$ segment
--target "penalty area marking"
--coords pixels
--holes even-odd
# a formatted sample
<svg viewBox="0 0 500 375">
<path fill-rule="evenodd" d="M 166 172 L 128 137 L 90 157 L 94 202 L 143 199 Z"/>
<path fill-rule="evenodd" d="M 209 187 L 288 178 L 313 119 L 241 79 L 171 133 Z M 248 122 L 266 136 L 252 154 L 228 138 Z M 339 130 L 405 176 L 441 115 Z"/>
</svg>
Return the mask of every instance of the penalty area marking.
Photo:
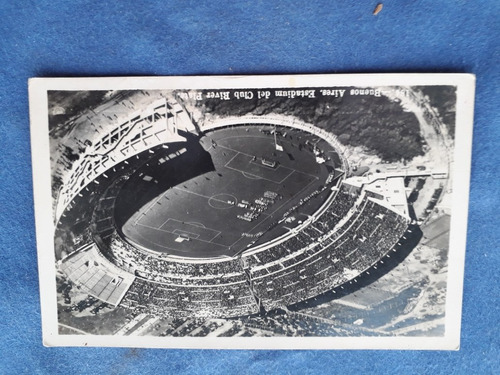
<svg viewBox="0 0 500 375">
<path fill-rule="evenodd" d="M 221 145 L 219 143 L 218 147 L 237 153 L 226 163 L 225 167 L 235 159 L 240 154 L 252 158 L 255 156 L 242 151 L 236 150 L 230 147 Z M 270 168 L 275 170 L 282 168 L 313 177 L 317 177 L 317 176 L 298 170 L 289 166 L 280 165 L 277 169 Z M 220 140 L 225 140 L 231 138 L 261 138 L 266 139 L 266 137 L 248 136 L 235 136 L 231 137 L 227 137 Z M 253 163 L 262 167 L 271 168 L 266 166 L 261 165 L 257 162 L 253 161 Z M 337 153 L 336 150 L 326 151 L 331 152 Z M 229 169 L 237 170 L 239 169 L 229 167 Z M 291 145 L 292 143 L 288 141 L 284 141 Z M 287 178 L 285 177 L 282 181 L 278 183 L 281 183 Z M 316 143 L 320 140 L 320 138 Z M 262 178 L 265 179 L 267 178 Z"/>
<path fill-rule="evenodd" d="M 209 240 L 205 240 L 198 238 L 190 238 L 194 240 L 219 246 L 228 249 L 230 246 L 222 244 L 216 242 L 212 242 L 220 233 L 221 232 L 209 229 L 210 230 L 218 233 L 213 237 Z M 173 250 L 174 252 L 176 251 L 187 252 L 180 249 L 175 249 L 167 246 L 162 243 L 161 244 L 154 241 L 149 237 L 147 237 L 143 236 L 140 232 L 137 232 L 137 234 L 148 242 L 149 242 L 158 246 L 162 248 Z M 171 234 L 175 234 L 171 231 L 157 228 L 146 225 L 140 223 L 137 225 L 141 226 L 154 230 Z M 177 221 L 178 220 L 172 219 L 173 220 Z M 182 229 L 177 229 L 180 230 Z"/>
<path fill-rule="evenodd" d="M 247 170 L 243 170 L 237 166 L 238 162 L 237 157 L 241 155 L 251 160 L 252 156 L 244 153 L 238 152 L 235 156 L 224 165 L 225 168 L 231 170 L 252 176 L 258 177 L 258 179 L 265 180 L 275 184 L 281 184 L 297 170 L 280 165 L 276 168 L 271 169 L 265 166 L 258 163 L 251 163 L 257 167 L 264 168 L 270 173 L 274 172 L 273 175 L 276 175 L 279 171 L 283 170 L 289 174 L 278 176 L 278 178 L 282 177 L 280 180 L 269 178 L 270 176 L 266 177 L 262 175 L 257 175 L 256 173 L 252 173 Z M 262 171 L 256 171 L 259 172 L 264 172 Z"/>
<path fill-rule="evenodd" d="M 201 236 L 206 239 L 204 241 L 208 242 L 212 242 L 212 240 L 218 236 L 221 232 L 217 230 L 207 227 L 200 223 L 195 223 L 199 225 L 195 225 L 192 223 L 188 223 L 177 220 L 178 219 L 169 218 L 157 229 L 166 232 L 170 233 L 177 234 L 176 231 L 196 234 L 198 236 L 194 239 L 203 240 L 199 237 Z M 183 229 L 183 227 L 190 227 L 193 229 L 189 230 Z M 209 240 L 209 236 L 211 236 Z"/>
</svg>

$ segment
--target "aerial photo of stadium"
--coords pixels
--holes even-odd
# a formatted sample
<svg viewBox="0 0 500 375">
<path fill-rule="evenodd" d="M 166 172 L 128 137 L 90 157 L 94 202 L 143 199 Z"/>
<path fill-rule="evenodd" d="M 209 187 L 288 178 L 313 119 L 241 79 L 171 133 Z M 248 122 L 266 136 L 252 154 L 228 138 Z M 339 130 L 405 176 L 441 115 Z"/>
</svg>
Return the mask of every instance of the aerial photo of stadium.
<svg viewBox="0 0 500 375">
<path fill-rule="evenodd" d="M 278 89 L 48 91 L 48 103 L 59 334 L 79 334 L 141 336 L 204 336 L 223 337 L 272 336 L 439 336 L 444 334 L 451 184 L 452 180 L 456 91 L 454 86 L 352 87 Z"/>
</svg>

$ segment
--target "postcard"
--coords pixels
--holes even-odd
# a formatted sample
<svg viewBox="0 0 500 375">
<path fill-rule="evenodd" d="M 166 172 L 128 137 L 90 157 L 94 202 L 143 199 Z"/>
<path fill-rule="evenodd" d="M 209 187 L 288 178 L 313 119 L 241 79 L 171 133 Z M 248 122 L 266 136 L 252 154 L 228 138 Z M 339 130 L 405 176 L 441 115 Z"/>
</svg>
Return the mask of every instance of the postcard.
<svg viewBox="0 0 500 375">
<path fill-rule="evenodd" d="M 29 83 L 34 192 L 43 333 L 45 346 L 114 346 L 176 348 L 273 349 L 426 349 L 457 350 L 459 345 L 471 151 L 475 77 L 467 74 L 335 74 L 319 75 L 75 78 L 32 78 Z"/>
</svg>

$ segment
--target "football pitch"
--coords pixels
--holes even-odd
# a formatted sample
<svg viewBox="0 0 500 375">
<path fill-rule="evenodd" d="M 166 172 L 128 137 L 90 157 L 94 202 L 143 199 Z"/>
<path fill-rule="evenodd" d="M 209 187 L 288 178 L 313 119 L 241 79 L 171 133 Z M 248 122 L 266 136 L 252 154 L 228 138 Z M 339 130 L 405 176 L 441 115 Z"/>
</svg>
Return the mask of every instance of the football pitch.
<svg viewBox="0 0 500 375">
<path fill-rule="evenodd" d="M 242 126 L 212 131 L 200 139 L 201 145 L 213 164 L 213 169 L 189 177 L 181 182 L 165 185 L 161 192 L 130 215 L 120 229 L 129 241 L 144 248 L 172 255 L 203 258 L 207 257 L 232 256 L 246 249 L 263 237 L 271 239 L 285 233 L 301 223 L 306 218 L 320 207 L 326 195 L 316 196 L 299 210 L 290 214 L 290 210 L 321 187 L 335 166 L 333 160 L 319 165 L 311 148 L 302 145 L 318 141 L 313 135 L 297 130 L 291 130 L 275 139 L 267 127 L 254 126 L 247 128 Z M 129 179 L 128 184 L 150 184 L 152 189 L 158 189 L 157 181 L 165 178 L 164 173 L 174 174 L 196 165 L 197 160 L 189 160 L 189 149 L 185 158 L 171 160 L 168 169 L 151 166 L 139 170 Z M 285 213 L 289 213 L 290 219 L 277 225 Z M 276 145 L 277 141 L 281 147 L 278 152 Z M 321 147 L 330 147 L 324 142 Z"/>
</svg>

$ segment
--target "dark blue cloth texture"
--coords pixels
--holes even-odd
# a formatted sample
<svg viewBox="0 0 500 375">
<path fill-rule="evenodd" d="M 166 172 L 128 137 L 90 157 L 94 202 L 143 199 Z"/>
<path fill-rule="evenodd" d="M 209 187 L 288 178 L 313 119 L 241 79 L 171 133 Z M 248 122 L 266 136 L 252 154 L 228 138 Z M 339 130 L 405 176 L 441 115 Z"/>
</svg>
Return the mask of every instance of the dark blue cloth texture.
<svg viewBox="0 0 500 375">
<path fill-rule="evenodd" d="M 447 1 L 384 1 L 383 10 L 376 16 L 372 14 L 377 1 L 139 1 L 3 0 L 0 4 L 0 265 L 0 374 L 99 374 L 216 373 L 243 374 L 273 373 L 406 374 L 491 374 L 499 370 L 499 229 L 499 120 L 500 4 L 497 0 L 478 2 L 461 0 Z M 477 87 L 467 248 L 465 270 L 463 320 L 461 349 L 457 352 L 394 351 L 231 351 L 106 348 L 46 348 L 42 346 L 32 187 L 27 88 L 29 77 L 76 76 L 320 73 L 343 73 L 347 72 L 466 72 L 477 74 Z"/>
</svg>

